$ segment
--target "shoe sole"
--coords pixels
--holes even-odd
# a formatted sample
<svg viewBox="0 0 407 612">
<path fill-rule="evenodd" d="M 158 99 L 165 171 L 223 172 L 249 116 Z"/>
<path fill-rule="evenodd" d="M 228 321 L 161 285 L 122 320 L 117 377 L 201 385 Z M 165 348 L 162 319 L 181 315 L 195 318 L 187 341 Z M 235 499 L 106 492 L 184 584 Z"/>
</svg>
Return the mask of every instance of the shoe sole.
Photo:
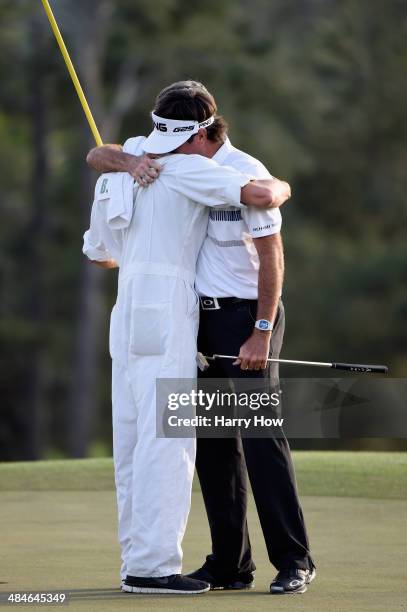
<svg viewBox="0 0 407 612">
<path fill-rule="evenodd" d="M 254 583 L 250 583 L 250 584 L 242 586 L 210 586 L 211 590 L 250 590 L 255 588 L 255 584 Z"/>
<path fill-rule="evenodd" d="M 210 590 L 209 586 L 204 589 L 189 591 L 176 589 L 172 589 L 151 587 L 142 587 L 130 586 L 125 583 L 122 587 L 122 591 L 129 593 L 159 594 L 164 594 L 168 593 L 173 594 L 180 594 L 191 595 L 204 593 Z"/>
<path fill-rule="evenodd" d="M 293 595 L 302 594 L 306 592 L 307 591 L 307 587 L 305 584 L 302 588 L 294 591 L 287 591 L 276 589 L 270 589 L 270 594 L 275 595 Z"/>
</svg>

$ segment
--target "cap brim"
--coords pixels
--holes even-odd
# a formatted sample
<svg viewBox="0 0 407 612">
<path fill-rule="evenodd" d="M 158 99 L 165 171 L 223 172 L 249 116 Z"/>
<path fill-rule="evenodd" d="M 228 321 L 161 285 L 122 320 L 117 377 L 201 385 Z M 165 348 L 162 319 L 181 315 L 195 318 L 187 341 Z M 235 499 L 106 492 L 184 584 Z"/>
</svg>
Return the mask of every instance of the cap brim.
<svg viewBox="0 0 407 612">
<path fill-rule="evenodd" d="M 143 150 L 147 153 L 157 154 L 168 153 L 176 149 L 187 141 L 191 135 L 190 133 L 184 133 L 175 136 L 171 136 L 160 134 L 157 130 L 153 130 L 143 143 L 142 146 Z"/>
</svg>

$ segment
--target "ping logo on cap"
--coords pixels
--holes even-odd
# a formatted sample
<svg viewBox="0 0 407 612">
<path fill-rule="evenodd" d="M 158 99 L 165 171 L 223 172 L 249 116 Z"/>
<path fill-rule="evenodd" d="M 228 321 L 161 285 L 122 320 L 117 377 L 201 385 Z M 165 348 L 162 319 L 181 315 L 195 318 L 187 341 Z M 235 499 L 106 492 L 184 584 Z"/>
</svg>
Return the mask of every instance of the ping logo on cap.
<svg viewBox="0 0 407 612">
<path fill-rule="evenodd" d="M 162 132 L 167 132 L 167 127 L 165 123 L 161 122 L 159 122 L 153 121 L 155 129 Z"/>
<path fill-rule="evenodd" d="M 190 120 L 167 119 L 151 113 L 155 130 L 164 136 L 178 136 L 186 132 L 193 134 L 197 133 L 200 128 L 206 128 L 214 122 L 214 118 L 213 116 L 201 122 Z"/>
<path fill-rule="evenodd" d="M 214 121 L 214 117 L 213 116 L 204 121 L 199 123 L 199 128 L 205 128 L 211 125 Z"/>
</svg>

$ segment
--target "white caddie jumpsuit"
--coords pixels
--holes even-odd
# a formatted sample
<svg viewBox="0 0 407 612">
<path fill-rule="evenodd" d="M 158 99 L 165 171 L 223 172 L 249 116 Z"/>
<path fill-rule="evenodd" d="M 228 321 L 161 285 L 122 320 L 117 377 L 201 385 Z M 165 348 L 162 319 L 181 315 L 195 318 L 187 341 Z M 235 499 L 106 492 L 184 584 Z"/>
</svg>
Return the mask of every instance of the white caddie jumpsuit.
<svg viewBox="0 0 407 612">
<path fill-rule="evenodd" d="M 228 205 L 240 206 L 240 189 L 252 178 L 200 156 L 175 154 L 160 158 L 163 167 L 158 179 L 146 188 L 136 187 L 133 214 L 127 229 L 110 230 L 107 220 L 110 194 L 109 174 L 101 175 L 96 186 L 90 228 L 84 237 L 84 252 L 90 259 L 103 260 L 114 258 L 120 265 L 117 301 L 111 314 L 110 349 L 112 363 L 113 446 L 122 561 L 121 576 L 160 577 L 180 573 L 182 560 L 181 544 L 189 511 L 195 456 L 195 440 L 191 438 L 156 438 L 156 378 L 196 378 L 196 344 L 199 310 L 194 285 L 196 261 L 207 230 L 209 207 Z"/>
</svg>

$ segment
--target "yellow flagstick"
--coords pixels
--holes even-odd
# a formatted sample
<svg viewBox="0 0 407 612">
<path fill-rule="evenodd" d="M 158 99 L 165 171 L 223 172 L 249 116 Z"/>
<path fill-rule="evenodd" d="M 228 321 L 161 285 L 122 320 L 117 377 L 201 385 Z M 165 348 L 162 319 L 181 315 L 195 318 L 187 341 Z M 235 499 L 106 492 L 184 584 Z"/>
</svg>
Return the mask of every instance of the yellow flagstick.
<svg viewBox="0 0 407 612">
<path fill-rule="evenodd" d="M 103 143 L 85 96 L 73 65 L 56 21 L 50 6 L 48 0 L 41 0 L 52 29 L 59 46 L 67 68 L 71 77 L 85 114 L 92 132 L 97 145 L 101 146 Z"/>
</svg>

